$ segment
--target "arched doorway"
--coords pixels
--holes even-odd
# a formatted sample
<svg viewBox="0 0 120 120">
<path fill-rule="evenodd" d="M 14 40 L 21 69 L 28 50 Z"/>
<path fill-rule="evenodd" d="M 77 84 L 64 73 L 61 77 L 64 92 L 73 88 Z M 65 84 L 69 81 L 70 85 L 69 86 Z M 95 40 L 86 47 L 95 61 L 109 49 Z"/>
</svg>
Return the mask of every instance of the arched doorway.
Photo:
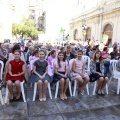
<svg viewBox="0 0 120 120">
<path fill-rule="evenodd" d="M 86 30 L 86 33 L 85 40 L 91 40 L 91 28 L 89 26 Z"/>
<path fill-rule="evenodd" d="M 74 31 L 74 40 L 77 40 L 78 38 L 78 30 L 76 28 Z"/>
<path fill-rule="evenodd" d="M 113 31 L 113 28 L 111 24 L 107 24 L 104 26 L 103 33 L 104 34 L 106 34 L 108 36 L 107 45 L 112 44 Z"/>
</svg>

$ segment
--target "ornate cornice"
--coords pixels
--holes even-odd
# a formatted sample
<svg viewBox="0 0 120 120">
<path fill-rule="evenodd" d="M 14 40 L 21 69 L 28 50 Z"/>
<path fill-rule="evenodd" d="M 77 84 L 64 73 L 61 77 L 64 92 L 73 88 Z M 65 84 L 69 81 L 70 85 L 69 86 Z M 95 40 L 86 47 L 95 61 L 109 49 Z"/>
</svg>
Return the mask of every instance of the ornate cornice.
<svg viewBox="0 0 120 120">
<path fill-rule="evenodd" d="M 101 4 L 101 5 L 98 6 L 98 7 L 90 9 L 89 11 L 86 11 L 78 15 L 73 17 L 70 22 L 71 23 L 75 23 L 84 19 L 88 19 L 92 18 L 93 20 L 93 17 L 100 17 L 101 15 L 105 16 L 104 15 L 111 13 L 115 11 L 116 13 L 116 14 L 113 14 L 112 17 L 115 17 L 117 13 L 118 16 L 119 14 L 120 16 L 120 12 L 117 12 L 118 11 L 120 10 L 120 0 L 103 0 Z"/>
</svg>

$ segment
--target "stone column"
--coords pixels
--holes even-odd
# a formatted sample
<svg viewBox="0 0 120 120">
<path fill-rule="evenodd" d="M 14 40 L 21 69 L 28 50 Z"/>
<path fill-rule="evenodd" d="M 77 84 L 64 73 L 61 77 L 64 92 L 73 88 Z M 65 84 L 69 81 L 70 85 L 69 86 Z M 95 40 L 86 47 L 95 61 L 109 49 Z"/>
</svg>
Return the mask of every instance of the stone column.
<svg viewBox="0 0 120 120">
<path fill-rule="evenodd" d="M 98 25 L 98 32 L 97 30 L 98 34 L 98 37 L 97 38 L 100 43 L 101 43 L 102 39 L 102 31 L 103 33 L 102 28 L 102 23 L 103 17 L 102 19 L 102 15 L 101 13 L 99 18 Z"/>
</svg>

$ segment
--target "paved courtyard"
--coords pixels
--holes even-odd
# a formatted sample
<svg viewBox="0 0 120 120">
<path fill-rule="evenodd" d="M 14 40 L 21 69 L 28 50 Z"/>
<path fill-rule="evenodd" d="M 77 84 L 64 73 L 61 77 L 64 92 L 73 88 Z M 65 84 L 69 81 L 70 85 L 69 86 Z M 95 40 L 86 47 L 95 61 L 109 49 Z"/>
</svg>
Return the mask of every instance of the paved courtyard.
<svg viewBox="0 0 120 120">
<path fill-rule="evenodd" d="M 110 86 L 109 90 L 109 94 L 104 97 L 100 97 L 96 95 L 94 96 L 92 96 L 92 90 L 93 86 L 90 86 L 90 95 L 88 96 L 85 90 L 85 96 L 78 95 L 75 97 L 68 97 L 68 100 L 61 101 L 59 97 L 59 95 L 57 99 L 50 99 L 48 93 L 47 96 L 47 101 L 45 102 L 40 102 L 38 99 L 38 94 L 37 92 L 36 101 L 34 102 L 32 101 L 33 93 L 33 87 L 25 87 L 25 90 L 27 101 L 25 104 L 22 100 L 18 102 L 14 102 L 10 104 L 9 103 L 9 102 L 5 105 L 4 106 L 0 105 L 0 120 L 120 120 L 120 95 L 116 95 L 116 87 L 114 86 Z M 54 98 L 54 91 L 52 91 L 53 95 Z M 3 91 L 4 93 L 4 88 Z M 69 95 L 69 90 L 68 93 Z"/>
</svg>

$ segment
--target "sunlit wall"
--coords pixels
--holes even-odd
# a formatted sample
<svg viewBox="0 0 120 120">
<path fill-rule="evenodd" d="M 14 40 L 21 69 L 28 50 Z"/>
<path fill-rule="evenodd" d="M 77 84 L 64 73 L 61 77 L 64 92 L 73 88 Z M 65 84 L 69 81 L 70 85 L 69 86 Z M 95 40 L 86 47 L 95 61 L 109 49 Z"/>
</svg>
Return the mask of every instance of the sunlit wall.
<svg viewBox="0 0 120 120">
<path fill-rule="evenodd" d="M 12 14 L 10 10 L 11 8 L 11 6 L 7 0 L 2 1 L 4 0 L 0 1 L 0 42 L 3 42 L 3 39 L 11 39 L 12 37 Z"/>
</svg>

